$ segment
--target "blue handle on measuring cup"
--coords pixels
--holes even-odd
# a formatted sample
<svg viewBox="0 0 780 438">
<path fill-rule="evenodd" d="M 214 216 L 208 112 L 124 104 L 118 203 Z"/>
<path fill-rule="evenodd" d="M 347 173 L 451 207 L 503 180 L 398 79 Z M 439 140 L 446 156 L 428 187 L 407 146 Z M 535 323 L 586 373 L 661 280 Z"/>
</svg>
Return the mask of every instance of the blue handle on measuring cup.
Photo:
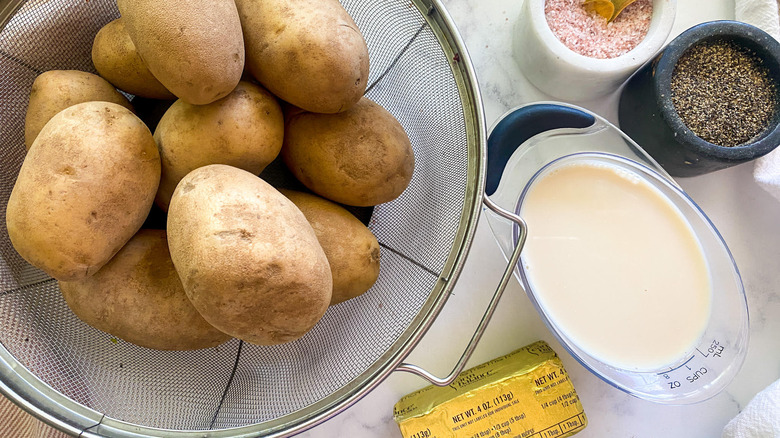
<svg viewBox="0 0 780 438">
<path fill-rule="evenodd" d="M 569 128 L 585 128 L 595 124 L 595 119 L 592 115 L 574 108 L 553 104 L 534 104 L 519 108 L 510 113 L 497 123 L 488 137 L 487 144 L 487 163 L 486 192 L 488 196 L 492 195 L 497 189 L 507 162 L 518 147 L 533 136 L 552 129 Z"/>
</svg>

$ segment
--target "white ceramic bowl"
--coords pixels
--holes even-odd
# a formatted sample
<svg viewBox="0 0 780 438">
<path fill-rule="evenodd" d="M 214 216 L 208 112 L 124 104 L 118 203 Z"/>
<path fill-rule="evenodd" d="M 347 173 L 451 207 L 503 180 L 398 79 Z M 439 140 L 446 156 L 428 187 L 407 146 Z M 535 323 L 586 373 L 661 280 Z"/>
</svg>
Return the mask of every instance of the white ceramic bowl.
<svg viewBox="0 0 780 438">
<path fill-rule="evenodd" d="M 570 101 L 584 101 L 604 96 L 617 90 L 628 77 L 662 48 L 668 37 L 674 22 L 676 11 L 676 0 L 653 0 L 653 11 L 650 26 L 646 37 L 632 50 L 618 57 L 607 59 L 597 59 L 578 54 L 567 47 L 556 37 L 548 25 L 544 10 L 546 0 L 525 0 L 521 14 L 516 24 L 513 37 L 513 48 L 514 56 L 522 72 L 529 81 L 543 92 L 558 99 Z"/>
</svg>

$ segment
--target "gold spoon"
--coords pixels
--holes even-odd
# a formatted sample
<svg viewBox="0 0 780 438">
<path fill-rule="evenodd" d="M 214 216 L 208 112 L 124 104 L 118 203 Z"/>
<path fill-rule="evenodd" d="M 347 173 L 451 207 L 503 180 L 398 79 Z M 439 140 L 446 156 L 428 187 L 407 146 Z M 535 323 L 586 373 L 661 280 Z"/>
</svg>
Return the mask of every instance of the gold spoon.
<svg viewBox="0 0 780 438">
<path fill-rule="evenodd" d="M 584 3 L 585 7 L 597 13 L 603 17 L 609 22 L 613 21 L 624 9 L 627 6 L 634 2 L 636 0 L 585 0 Z"/>
</svg>

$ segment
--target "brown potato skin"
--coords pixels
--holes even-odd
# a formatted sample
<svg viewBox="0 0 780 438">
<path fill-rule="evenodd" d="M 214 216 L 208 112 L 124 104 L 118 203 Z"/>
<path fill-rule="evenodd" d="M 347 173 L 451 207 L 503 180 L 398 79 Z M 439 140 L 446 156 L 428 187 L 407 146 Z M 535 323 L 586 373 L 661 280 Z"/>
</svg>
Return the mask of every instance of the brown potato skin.
<svg viewBox="0 0 780 438">
<path fill-rule="evenodd" d="M 284 131 L 284 120 L 281 108 L 275 97 L 261 86 L 243 81 L 227 96 L 208 105 L 191 105 L 179 99 L 168 109 L 156 128 L 154 136 L 161 154 L 162 166 L 162 176 L 155 202 L 162 210 L 167 211 L 169 202 L 178 182 L 192 170 L 210 164 L 225 164 L 240 168 L 257 175 L 278 156 L 282 146 Z"/>
<path fill-rule="evenodd" d="M 333 291 L 330 304 L 334 305 L 361 295 L 371 288 L 377 280 L 380 270 L 380 247 L 376 238 L 368 228 L 347 210 L 337 204 L 315 195 L 281 188 L 280 192 L 293 202 L 302 212 L 311 225 L 328 259 L 333 279 Z"/>
<path fill-rule="evenodd" d="M 187 175 L 177 187 L 171 201 L 168 217 L 168 234 L 171 256 L 188 296 L 195 307 L 208 322 L 223 332 L 253 344 L 270 345 L 293 341 L 301 337 L 313 327 L 326 311 L 331 300 L 332 278 L 327 259 L 312 228 L 298 208 L 278 191 L 255 175 L 231 166 L 216 164 L 198 168 Z"/>
<path fill-rule="evenodd" d="M 330 200 L 347 205 L 365 207 L 388 202 L 400 196 L 411 180 L 414 168 L 414 154 L 409 140 L 402 126 L 388 111 L 366 98 L 362 98 L 355 106 L 344 112 L 336 114 L 320 114 L 291 110 L 286 119 L 284 144 L 281 154 L 287 166 L 297 179 L 313 192 Z"/>
<path fill-rule="evenodd" d="M 67 281 L 89 277 L 102 267 L 139 229 L 150 211 L 160 178 L 160 159 L 153 137 L 142 121 L 123 106 L 107 102 L 86 102 L 69 107 L 57 114 L 46 124 L 26 156 L 7 204 L 6 223 L 11 243 L 23 258 L 56 279 Z"/>
<path fill-rule="evenodd" d="M 346 110 L 355 104 L 365 92 L 369 73 L 369 56 L 365 41 L 355 22 L 337 0 L 236 0 L 244 34 L 247 64 L 250 71 L 264 86 L 281 99 L 309 111 L 323 113 L 334 113 Z"/>
<path fill-rule="evenodd" d="M 192 305 L 187 297 L 170 257 L 165 230 L 142 229 L 104 266 L 94 275 L 88 278 L 71 282 L 59 281 L 60 290 L 71 310 L 84 322 L 116 337 L 143 347 L 161 350 L 191 350 L 213 347 L 228 341 L 230 337 L 216 329 L 205 321 Z"/>
<path fill-rule="evenodd" d="M 133 108 L 129 101 L 106 80 L 94 74 L 75 70 L 52 70 L 40 74 L 33 83 L 25 120 L 25 146 L 29 150 L 33 142 L 43 127 L 55 114 L 75 104 L 93 101 L 104 101 L 116 103 L 132 110 Z"/>
<path fill-rule="evenodd" d="M 118 88 L 128 93 L 138 96 L 154 99 L 175 99 L 174 95 L 157 80 L 137 53 L 136 49 L 125 28 L 123 19 L 119 18 L 108 23 L 98 31 L 93 42 L 91 56 L 95 68 L 101 76 Z"/>
<path fill-rule="evenodd" d="M 182 0 L 173 2 L 154 0 L 118 0 L 117 4 L 127 31 L 139 54 L 153 75 L 173 94 L 191 104 L 207 104 L 225 96 L 233 90 L 240 80 L 244 67 L 245 51 L 241 27 L 234 0 Z"/>
</svg>

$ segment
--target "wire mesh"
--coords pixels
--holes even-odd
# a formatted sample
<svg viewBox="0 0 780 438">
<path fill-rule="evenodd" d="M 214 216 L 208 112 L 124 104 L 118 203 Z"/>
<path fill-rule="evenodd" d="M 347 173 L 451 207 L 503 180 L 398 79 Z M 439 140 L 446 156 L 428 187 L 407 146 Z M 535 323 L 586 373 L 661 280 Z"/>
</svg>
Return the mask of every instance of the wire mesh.
<svg viewBox="0 0 780 438">
<path fill-rule="evenodd" d="M 318 325 L 299 341 L 265 348 L 233 340 L 216 348 L 184 352 L 164 352 L 137 347 L 83 324 L 66 306 L 55 281 L 22 260 L 11 246 L 5 227 L 5 208 L 25 152 L 23 137 L 24 119 L 31 85 L 38 73 L 54 69 L 75 69 L 94 72 L 90 56 L 92 40 L 101 26 L 119 16 L 114 0 L 28 0 L 0 33 L 0 159 L 3 165 L 0 175 L 0 316 L 0 343 L 23 365 L 46 384 L 80 404 L 118 420 L 141 426 L 174 430 L 216 430 L 258 424 L 300 411 L 344 388 L 386 356 L 428 300 L 451 253 L 463 216 L 468 180 L 469 149 L 463 103 L 449 57 L 417 6 L 404 0 L 342 1 L 364 34 L 369 48 L 371 67 L 368 96 L 394 114 L 408 132 L 417 161 L 411 184 L 400 198 L 375 208 L 369 224 L 381 244 L 381 273 L 375 286 L 362 296 L 330 308 Z"/>
</svg>

